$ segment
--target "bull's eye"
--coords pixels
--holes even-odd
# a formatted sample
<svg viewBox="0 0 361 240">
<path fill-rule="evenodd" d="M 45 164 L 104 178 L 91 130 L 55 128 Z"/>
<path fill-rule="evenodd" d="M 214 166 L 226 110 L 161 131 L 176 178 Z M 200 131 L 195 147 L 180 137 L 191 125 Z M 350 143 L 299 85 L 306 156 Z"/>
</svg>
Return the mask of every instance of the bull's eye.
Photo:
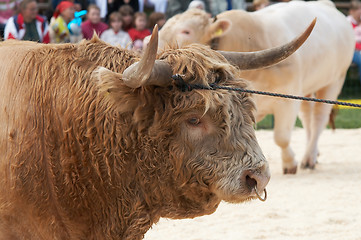
<svg viewBox="0 0 361 240">
<path fill-rule="evenodd" d="M 187 30 L 183 30 L 182 33 L 183 34 L 189 35 L 190 33 L 191 32 Z"/>
<path fill-rule="evenodd" d="M 194 126 L 198 126 L 201 122 L 199 118 L 196 117 L 192 117 L 188 119 L 187 122 L 188 124 Z"/>
</svg>

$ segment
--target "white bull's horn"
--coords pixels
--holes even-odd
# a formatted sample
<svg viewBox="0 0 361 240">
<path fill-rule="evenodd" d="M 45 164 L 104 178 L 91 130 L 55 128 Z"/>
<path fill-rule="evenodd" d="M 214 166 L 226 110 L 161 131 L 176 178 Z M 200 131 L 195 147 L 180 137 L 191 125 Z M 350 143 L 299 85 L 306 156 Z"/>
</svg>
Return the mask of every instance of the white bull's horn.
<svg viewBox="0 0 361 240">
<path fill-rule="evenodd" d="M 149 44 L 144 53 L 140 61 L 133 64 L 126 69 L 123 73 L 123 80 L 126 85 L 132 88 L 136 88 L 148 85 L 165 86 L 169 85 L 171 81 L 172 71 L 168 63 L 160 60 L 155 60 L 156 58 L 158 46 L 158 28 L 155 24 Z"/>
<path fill-rule="evenodd" d="M 305 41 L 311 33 L 314 27 L 316 22 L 316 17 L 308 27 L 305 32 L 290 42 L 282 46 L 272 48 L 264 50 L 253 52 L 239 52 L 217 51 L 220 53 L 233 65 L 242 70 L 249 70 L 261 68 L 270 66 L 275 64 L 283 60 L 289 56 L 297 50 Z"/>
</svg>

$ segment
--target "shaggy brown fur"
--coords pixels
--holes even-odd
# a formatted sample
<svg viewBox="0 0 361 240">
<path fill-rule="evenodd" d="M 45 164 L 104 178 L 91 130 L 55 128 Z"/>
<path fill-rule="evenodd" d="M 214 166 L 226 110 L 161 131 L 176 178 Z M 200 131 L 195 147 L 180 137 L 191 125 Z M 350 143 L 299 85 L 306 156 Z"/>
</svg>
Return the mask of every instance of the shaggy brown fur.
<svg viewBox="0 0 361 240">
<path fill-rule="evenodd" d="M 251 169 L 257 171 L 267 164 L 256 142 L 253 127 L 253 116 L 254 104 L 248 94 L 224 91 L 210 92 L 203 91 L 181 92 L 175 88 L 150 86 L 133 89 L 124 85 L 121 76 L 125 68 L 140 59 L 131 52 L 107 45 L 96 38 L 76 45 L 44 45 L 27 42 L 7 41 L 0 44 L 0 97 L 0 191 L 0 239 L 142 239 L 147 230 L 161 217 L 178 218 L 194 217 L 214 212 L 220 201 L 239 202 L 249 199 L 249 189 L 239 181 L 242 171 Z M 234 79 L 237 70 L 229 65 L 222 56 L 206 47 L 194 45 L 181 49 L 171 49 L 160 54 L 159 58 L 169 62 L 175 73 L 185 74 L 185 81 L 206 84 L 217 81 L 220 85 L 240 87 L 246 87 L 244 80 Z M 193 118 L 200 119 L 199 123 L 192 123 Z M 99 70 L 98 67 L 104 67 L 109 70 Z M 14 59 L 5 58 L 11 54 Z"/>
</svg>

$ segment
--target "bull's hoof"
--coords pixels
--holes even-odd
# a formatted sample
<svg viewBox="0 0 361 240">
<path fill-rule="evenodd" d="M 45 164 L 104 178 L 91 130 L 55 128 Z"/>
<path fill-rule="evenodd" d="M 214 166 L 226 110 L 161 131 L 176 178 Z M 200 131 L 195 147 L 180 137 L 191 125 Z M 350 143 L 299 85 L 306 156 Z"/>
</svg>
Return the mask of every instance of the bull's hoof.
<svg viewBox="0 0 361 240">
<path fill-rule="evenodd" d="M 315 164 L 311 164 L 308 162 L 304 163 L 302 163 L 301 166 L 302 169 L 311 169 L 311 170 L 315 169 Z"/>
<path fill-rule="evenodd" d="M 286 174 L 296 174 L 297 172 L 297 165 L 291 168 L 283 168 L 283 173 Z"/>
</svg>

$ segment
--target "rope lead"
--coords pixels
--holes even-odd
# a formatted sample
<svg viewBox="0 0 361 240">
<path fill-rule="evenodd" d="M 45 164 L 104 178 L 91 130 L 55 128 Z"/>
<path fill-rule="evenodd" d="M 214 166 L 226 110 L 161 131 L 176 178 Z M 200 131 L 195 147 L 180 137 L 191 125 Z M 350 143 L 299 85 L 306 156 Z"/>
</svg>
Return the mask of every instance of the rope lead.
<svg viewBox="0 0 361 240">
<path fill-rule="evenodd" d="M 183 79 L 181 75 L 177 74 L 172 76 L 172 78 L 175 82 L 175 84 L 182 92 L 189 91 L 195 89 L 212 90 L 221 89 L 225 90 L 242 92 L 270 96 L 284 98 L 299 100 L 308 101 L 319 102 L 329 104 L 341 105 L 346 106 L 358 108 L 361 108 L 361 104 L 357 104 L 338 101 L 329 100 L 314 98 L 305 97 L 285 94 L 273 93 L 269 92 L 252 90 L 240 88 L 236 88 L 221 86 L 216 85 L 215 83 L 209 84 L 210 87 L 198 84 L 192 84 L 186 83 Z"/>
</svg>

